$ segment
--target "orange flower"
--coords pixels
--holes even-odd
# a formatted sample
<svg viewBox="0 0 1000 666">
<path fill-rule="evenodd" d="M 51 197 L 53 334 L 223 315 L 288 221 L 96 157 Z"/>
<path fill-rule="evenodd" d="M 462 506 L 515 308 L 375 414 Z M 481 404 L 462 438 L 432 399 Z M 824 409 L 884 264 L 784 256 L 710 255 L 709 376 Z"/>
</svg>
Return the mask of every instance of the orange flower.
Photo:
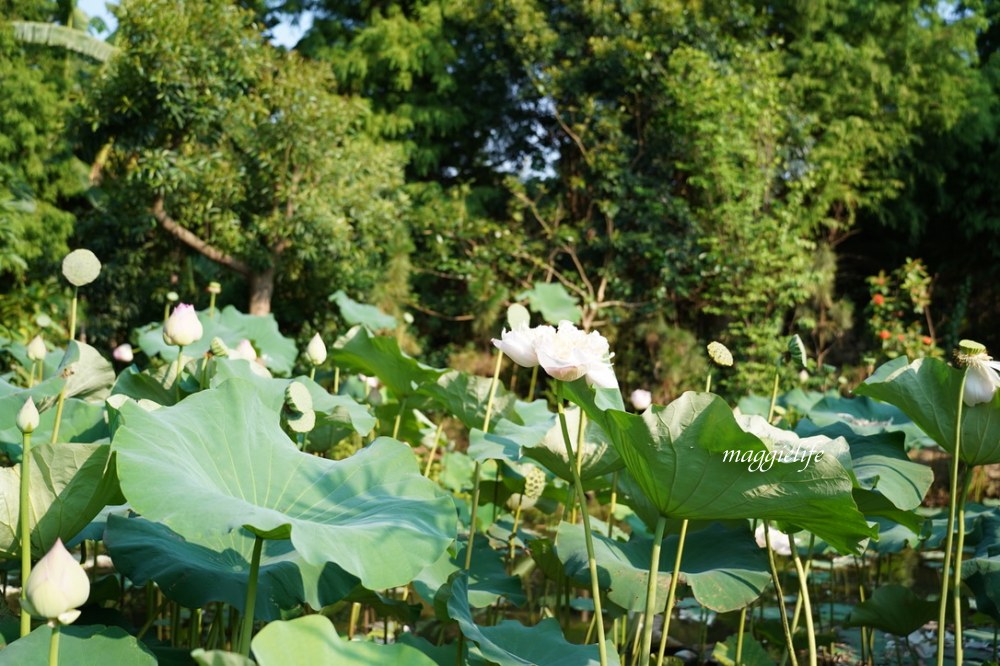
<svg viewBox="0 0 1000 666">
<path fill-rule="evenodd" d="M 872 298 L 872 302 L 877 306 L 882 306 L 885 302 L 885 298 L 882 294 L 876 293 Z"/>
<path fill-rule="evenodd" d="M 879 338 L 883 340 L 887 340 L 891 337 L 891 333 L 887 330 L 883 329 L 878 334 Z"/>
</svg>

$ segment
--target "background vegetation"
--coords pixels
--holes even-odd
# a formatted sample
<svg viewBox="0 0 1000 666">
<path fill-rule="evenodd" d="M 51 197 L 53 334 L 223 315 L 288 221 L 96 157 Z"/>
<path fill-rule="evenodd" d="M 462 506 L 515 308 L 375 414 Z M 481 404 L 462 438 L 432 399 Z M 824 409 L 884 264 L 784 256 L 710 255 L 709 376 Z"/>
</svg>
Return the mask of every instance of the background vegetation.
<svg viewBox="0 0 1000 666">
<path fill-rule="evenodd" d="M 283 329 L 307 334 L 338 327 L 328 296 L 339 289 L 398 315 L 411 313 L 408 342 L 447 356 L 484 347 L 501 326 L 504 308 L 537 282 L 561 282 L 582 308 L 582 322 L 610 334 L 624 388 L 648 387 L 663 401 L 701 381 L 698 347 L 715 338 L 742 352 L 726 389 L 766 389 L 787 335 L 798 333 L 823 364 L 845 369 L 897 354 L 949 349 L 966 332 L 997 349 L 996 260 L 1000 255 L 997 37 L 1000 3 L 638 0 L 600 3 L 533 0 L 418 0 L 397 2 L 124 0 L 115 10 L 119 23 L 108 51 L 95 50 L 72 1 L 0 3 L 0 309 L 7 332 L 26 340 L 60 286 L 39 280 L 71 246 L 94 249 L 107 268 L 88 294 L 88 339 L 103 346 L 123 342 L 133 326 L 159 317 L 167 290 L 204 306 L 208 281 L 223 282 L 221 302 L 276 315 Z M 291 52 L 269 45 L 269 25 L 309 12 L 314 25 Z M 25 33 L 23 21 L 64 25 L 73 34 Z M 812 382 L 828 382 L 830 373 L 817 366 Z"/>
</svg>

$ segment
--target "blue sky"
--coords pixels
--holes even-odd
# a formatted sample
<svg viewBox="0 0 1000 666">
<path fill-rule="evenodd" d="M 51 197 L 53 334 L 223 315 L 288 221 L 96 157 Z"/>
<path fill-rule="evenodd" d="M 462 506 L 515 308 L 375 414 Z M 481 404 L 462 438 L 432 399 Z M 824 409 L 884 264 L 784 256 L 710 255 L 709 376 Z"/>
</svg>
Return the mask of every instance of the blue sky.
<svg viewBox="0 0 1000 666">
<path fill-rule="evenodd" d="M 288 21 L 283 21 L 276 26 L 273 31 L 272 40 L 275 44 L 292 47 L 312 24 L 312 15 L 306 14 L 298 26 L 294 26 Z M 111 31 L 117 26 L 114 17 L 107 9 L 108 5 L 117 6 L 118 2 L 107 0 L 78 0 L 78 7 L 91 17 L 100 17 L 108 26 Z"/>
</svg>

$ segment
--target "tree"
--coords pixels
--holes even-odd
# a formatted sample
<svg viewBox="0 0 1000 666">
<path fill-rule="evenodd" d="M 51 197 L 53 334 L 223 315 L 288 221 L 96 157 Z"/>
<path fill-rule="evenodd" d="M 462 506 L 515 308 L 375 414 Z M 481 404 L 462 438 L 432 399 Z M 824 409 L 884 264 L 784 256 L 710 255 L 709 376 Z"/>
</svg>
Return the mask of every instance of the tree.
<svg viewBox="0 0 1000 666">
<path fill-rule="evenodd" d="M 376 285 L 380 268 L 392 254 L 406 249 L 405 200 L 397 191 L 402 181 L 401 156 L 394 146 L 374 140 L 366 131 L 370 116 L 365 102 L 333 93 L 334 83 L 327 71 L 294 55 L 282 54 L 265 43 L 250 14 L 222 0 L 182 4 L 159 0 L 155 2 L 126 2 L 119 8 L 119 51 L 95 82 L 85 111 L 92 127 L 91 146 L 113 143 L 101 180 L 108 198 L 103 215 L 139 214 L 189 249 L 244 278 L 249 286 L 249 312 L 263 315 L 271 310 L 276 281 L 308 280 L 313 289 L 335 284 L 350 291 L 370 292 Z M 314 311 L 326 294 L 312 294 Z M 130 224 L 119 216 L 116 227 Z"/>
</svg>

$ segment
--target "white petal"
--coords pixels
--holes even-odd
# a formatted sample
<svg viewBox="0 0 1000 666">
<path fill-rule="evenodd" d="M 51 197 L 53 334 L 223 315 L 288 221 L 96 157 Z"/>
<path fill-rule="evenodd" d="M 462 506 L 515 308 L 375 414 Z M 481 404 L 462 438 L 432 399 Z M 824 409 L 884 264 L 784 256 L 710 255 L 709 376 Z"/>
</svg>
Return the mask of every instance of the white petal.
<svg viewBox="0 0 1000 666">
<path fill-rule="evenodd" d="M 965 404 L 970 407 L 980 404 L 991 402 L 1000 381 L 996 373 L 983 365 L 970 365 L 967 370 L 963 399 Z"/>
<path fill-rule="evenodd" d="M 590 368 L 586 375 L 589 383 L 600 388 L 618 388 L 618 381 L 611 364 L 605 364 L 601 363 Z M 646 404 L 647 407 L 650 401 L 648 398 Z"/>
</svg>

